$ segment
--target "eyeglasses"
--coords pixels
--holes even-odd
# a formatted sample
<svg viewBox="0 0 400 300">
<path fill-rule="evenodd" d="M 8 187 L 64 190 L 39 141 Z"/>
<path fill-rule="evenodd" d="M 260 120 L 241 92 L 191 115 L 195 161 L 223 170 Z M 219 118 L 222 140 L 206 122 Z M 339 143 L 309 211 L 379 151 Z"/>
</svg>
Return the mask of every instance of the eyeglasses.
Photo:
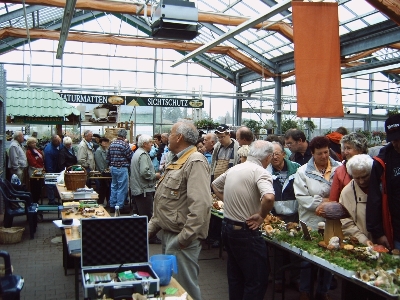
<svg viewBox="0 0 400 300">
<path fill-rule="evenodd" d="M 272 153 L 272 157 L 278 156 L 278 157 L 282 155 L 282 152 L 274 152 L 276 153 Z"/>
</svg>

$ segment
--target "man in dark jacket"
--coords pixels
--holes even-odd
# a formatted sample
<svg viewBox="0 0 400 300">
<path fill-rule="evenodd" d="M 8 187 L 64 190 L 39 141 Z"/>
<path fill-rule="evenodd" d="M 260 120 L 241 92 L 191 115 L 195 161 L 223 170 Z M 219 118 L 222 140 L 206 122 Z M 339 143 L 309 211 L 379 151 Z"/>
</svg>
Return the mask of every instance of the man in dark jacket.
<svg viewBox="0 0 400 300">
<path fill-rule="evenodd" d="M 293 161 L 301 165 L 305 164 L 312 158 L 312 154 L 307 141 L 305 135 L 301 130 L 295 129 L 289 129 L 285 134 L 285 143 L 286 145 L 292 153 L 292 154 L 289 158 L 290 161 Z"/>
<path fill-rule="evenodd" d="M 158 148 L 157 156 L 157 160 L 160 162 L 162 155 L 164 152 L 165 148 L 168 144 L 168 133 L 165 133 L 161 134 L 161 143 Z"/>
<path fill-rule="evenodd" d="M 387 141 L 390 143 L 381 149 L 378 156 L 374 158 L 374 161 L 371 173 L 369 189 L 366 210 L 367 231 L 371 233 L 375 243 L 383 245 L 389 249 L 400 249 L 400 114 L 396 114 L 388 118 L 385 122 L 385 129 L 387 136 Z M 385 178 L 381 177 L 385 171 Z M 386 195 L 381 192 L 386 190 Z M 386 185 L 386 189 L 383 187 Z"/>
<path fill-rule="evenodd" d="M 46 173 L 57 173 L 61 172 L 59 165 L 59 153 L 61 148 L 63 147 L 61 143 L 61 138 L 57 135 L 52 135 L 51 142 L 47 144 L 44 150 L 45 162 L 45 169 Z M 46 188 L 47 196 L 49 201 L 48 205 L 55 205 L 59 204 L 55 201 L 56 185 L 46 184 Z"/>
</svg>

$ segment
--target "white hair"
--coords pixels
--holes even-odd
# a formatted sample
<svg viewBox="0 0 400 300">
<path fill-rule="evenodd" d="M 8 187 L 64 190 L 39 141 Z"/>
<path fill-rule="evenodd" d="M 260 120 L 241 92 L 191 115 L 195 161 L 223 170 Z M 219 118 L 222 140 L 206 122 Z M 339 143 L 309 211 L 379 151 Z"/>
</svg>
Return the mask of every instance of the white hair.
<svg viewBox="0 0 400 300">
<path fill-rule="evenodd" d="M 21 131 L 16 131 L 12 134 L 14 135 L 12 136 L 15 141 L 20 135 L 23 135 L 23 132 Z"/>
<path fill-rule="evenodd" d="M 63 138 L 63 144 L 72 144 L 72 139 L 69 137 L 67 136 Z"/>
<path fill-rule="evenodd" d="M 250 146 L 249 150 L 248 157 L 253 157 L 261 161 L 262 160 L 266 158 L 267 156 L 272 155 L 273 151 L 273 146 L 271 142 L 260 140 L 258 140 L 253 142 Z"/>
<path fill-rule="evenodd" d="M 185 141 L 191 145 L 196 145 L 199 135 L 199 133 L 193 123 L 193 121 L 185 119 L 178 119 L 177 123 L 175 124 L 178 124 L 176 128 L 176 133 L 182 134 L 184 141 Z"/>
<path fill-rule="evenodd" d="M 239 157 L 247 157 L 249 152 L 249 147 L 248 145 L 244 145 L 239 148 L 237 154 L 238 152 Z"/>
<path fill-rule="evenodd" d="M 138 147 L 142 147 L 144 144 L 145 143 L 153 141 L 153 138 L 149 135 L 143 134 L 139 136 L 138 141 Z"/>
<path fill-rule="evenodd" d="M 346 166 L 347 172 L 352 176 L 354 170 L 371 172 L 373 163 L 373 159 L 367 154 L 357 154 L 359 155 L 355 155 L 347 161 Z"/>
</svg>

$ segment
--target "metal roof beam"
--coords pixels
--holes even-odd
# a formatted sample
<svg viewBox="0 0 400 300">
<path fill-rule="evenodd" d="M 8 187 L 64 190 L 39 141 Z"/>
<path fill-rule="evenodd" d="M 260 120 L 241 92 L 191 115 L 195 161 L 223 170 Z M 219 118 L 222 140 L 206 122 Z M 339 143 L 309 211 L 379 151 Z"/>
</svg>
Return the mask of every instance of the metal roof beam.
<svg viewBox="0 0 400 300">
<path fill-rule="evenodd" d="M 187 61 L 196 56 L 201 54 L 226 40 L 227 40 L 239 33 L 248 29 L 278 14 L 287 8 L 291 7 L 291 0 L 284 0 L 283 2 L 278 4 L 271 8 L 267 12 L 256 17 L 248 20 L 239 25 L 234 29 L 222 35 L 218 38 L 204 45 L 193 51 L 188 55 L 177 61 L 172 64 L 172 67 L 178 66 L 180 64 Z"/>
<path fill-rule="evenodd" d="M 228 41 L 239 48 L 241 50 L 247 53 L 257 59 L 264 64 L 269 67 L 273 69 L 275 67 L 273 63 L 262 55 L 248 46 L 234 38 L 229 38 Z M 220 29 L 216 26 L 212 24 L 204 23 L 202 23 L 203 26 L 216 33 L 221 36 L 225 33 L 224 31 Z"/>
<path fill-rule="evenodd" d="M 9 50 L 12 48 L 14 48 L 18 47 L 22 45 L 28 41 L 27 38 L 11 38 L 8 42 L 7 39 L 0 42 L 0 55 Z M 80 22 L 93 19 L 94 16 L 96 16 L 104 14 L 104 12 L 90 11 L 80 11 L 75 14 L 75 15 L 71 22 L 72 24 L 76 24 Z M 45 27 L 46 29 L 53 30 L 57 30 L 61 28 L 61 22 L 55 23 L 52 20 L 51 22 L 44 24 L 41 25 L 41 27 Z"/>
<path fill-rule="evenodd" d="M 2 24 L 4 22 L 12 21 L 12 20 L 17 18 L 24 17 L 24 11 L 21 7 L 21 9 L 16 10 L 6 14 L 0 16 L 0 24 Z M 41 9 L 46 8 L 46 6 L 38 5 L 32 5 L 26 7 L 26 13 L 29 14 L 36 11 Z"/>
<path fill-rule="evenodd" d="M 207 69 L 210 69 L 217 73 L 222 77 L 226 78 L 233 82 L 234 80 L 234 75 L 233 73 L 228 71 L 221 65 L 217 63 L 211 61 L 204 55 L 202 55 L 197 58 L 197 62 Z M 142 18 L 134 16 L 127 14 L 124 14 L 120 15 L 127 19 L 128 20 L 139 26 L 140 30 L 147 34 L 151 35 L 151 29 L 148 25 Z M 184 55 L 186 52 L 177 51 Z M 118 17 L 119 17 L 119 14 L 112 14 Z"/>
<path fill-rule="evenodd" d="M 372 62 L 360 65 L 355 67 L 349 68 L 342 70 L 342 79 L 347 78 L 364 75 L 367 74 L 380 72 L 384 72 L 394 68 L 400 68 L 400 58 L 392 58 L 394 59 L 379 60 L 375 60 Z M 242 92 L 251 94 L 266 90 L 273 89 L 275 88 L 275 84 L 263 87 L 245 91 Z M 290 81 L 283 81 L 281 86 L 288 86 L 296 83 L 294 79 Z"/>
<path fill-rule="evenodd" d="M 57 49 L 56 59 L 62 59 L 63 52 L 66 40 L 67 40 L 68 35 L 75 9 L 76 3 L 77 0 L 66 0 L 65 8 L 64 9 L 64 13 L 61 26 L 59 43 Z"/>
<path fill-rule="evenodd" d="M 279 3 L 274 0 L 259 0 L 268 6 L 271 7 L 277 4 L 277 3 Z M 292 13 L 288 10 L 285 10 L 280 13 L 284 16 L 286 16 Z M 293 18 L 289 17 L 288 19 L 290 20 Z"/>
<path fill-rule="evenodd" d="M 400 27 L 392 21 L 389 20 L 384 22 L 376 24 L 360 30 L 349 33 L 340 37 L 341 49 L 341 56 L 344 56 L 362 52 L 368 50 L 381 47 L 400 42 Z M 278 64 L 276 73 L 281 73 L 294 70 L 294 51 L 270 60 Z"/>
</svg>

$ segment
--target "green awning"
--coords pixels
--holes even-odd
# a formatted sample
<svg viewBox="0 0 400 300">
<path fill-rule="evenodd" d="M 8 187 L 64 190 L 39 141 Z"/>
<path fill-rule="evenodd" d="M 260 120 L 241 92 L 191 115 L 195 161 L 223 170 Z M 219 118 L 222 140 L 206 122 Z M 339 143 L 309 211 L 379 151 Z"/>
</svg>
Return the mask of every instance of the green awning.
<svg viewBox="0 0 400 300">
<path fill-rule="evenodd" d="M 56 93 L 49 89 L 33 88 L 7 88 L 6 109 L 6 115 L 13 117 L 17 116 L 32 117 L 64 117 L 72 115 L 72 114 L 77 116 L 81 114 L 76 108 L 69 104 Z"/>
</svg>

